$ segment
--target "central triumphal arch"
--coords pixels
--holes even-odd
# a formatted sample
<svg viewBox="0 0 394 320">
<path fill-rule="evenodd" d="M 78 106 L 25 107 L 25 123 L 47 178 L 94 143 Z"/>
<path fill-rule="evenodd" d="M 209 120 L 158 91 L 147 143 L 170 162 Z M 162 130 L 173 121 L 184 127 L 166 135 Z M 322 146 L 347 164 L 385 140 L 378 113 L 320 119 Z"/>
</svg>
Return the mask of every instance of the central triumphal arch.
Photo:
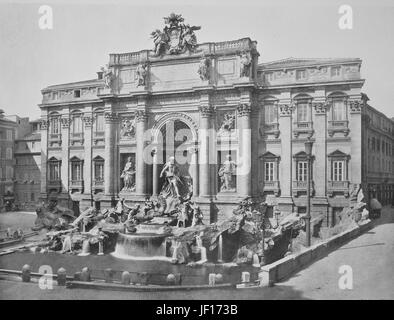
<svg viewBox="0 0 394 320">
<path fill-rule="evenodd" d="M 102 100 L 105 117 L 105 185 L 100 200 L 104 205 L 118 197 L 142 203 L 147 197 L 157 197 L 161 194 L 166 177 L 163 173 L 164 166 L 174 157 L 180 179 L 179 187 L 189 191 L 192 198 L 205 213 L 205 218 L 215 222 L 222 215 L 229 214 L 240 200 L 253 195 L 252 167 L 257 160 L 257 155 L 252 153 L 252 147 L 255 142 L 253 127 L 257 128 L 254 107 L 257 84 L 256 78 L 258 54 L 255 42 L 247 38 L 231 41 L 197 44 L 195 32 L 200 28 L 184 24 L 182 16 L 172 15 L 166 19 L 164 29 L 152 33 L 154 49 L 120 54 L 110 54 L 110 61 L 103 73 L 106 88 L 97 95 Z"/>
</svg>

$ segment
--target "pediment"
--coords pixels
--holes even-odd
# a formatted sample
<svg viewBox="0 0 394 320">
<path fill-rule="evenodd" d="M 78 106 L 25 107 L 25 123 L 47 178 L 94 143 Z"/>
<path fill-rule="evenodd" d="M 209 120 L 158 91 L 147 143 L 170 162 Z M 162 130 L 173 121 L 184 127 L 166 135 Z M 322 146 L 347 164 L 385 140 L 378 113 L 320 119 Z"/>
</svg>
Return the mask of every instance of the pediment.
<svg viewBox="0 0 394 320">
<path fill-rule="evenodd" d="M 349 156 L 349 155 L 344 153 L 338 149 L 334 151 L 329 154 L 328 153 L 328 157 L 343 158 L 348 158 Z"/>
<path fill-rule="evenodd" d="M 277 155 L 276 155 L 271 152 L 268 151 L 266 152 L 262 155 L 261 154 L 260 158 L 269 159 L 277 159 L 281 157 Z"/>
</svg>

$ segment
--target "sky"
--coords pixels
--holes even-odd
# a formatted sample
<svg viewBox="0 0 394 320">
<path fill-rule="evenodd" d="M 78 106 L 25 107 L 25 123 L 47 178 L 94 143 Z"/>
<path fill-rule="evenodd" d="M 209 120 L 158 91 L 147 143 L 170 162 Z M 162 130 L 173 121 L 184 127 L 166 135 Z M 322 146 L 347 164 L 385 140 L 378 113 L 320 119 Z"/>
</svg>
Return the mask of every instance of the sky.
<svg viewBox="0 0 394 320">
<path fill-rule="evenodd" d="M 50 85 L 92 79 L 96 77 L 96 72 L 109 61 L 109 53 L 129 52 L 152 48 L 151 30 L 164 28 L 163 18 L 173 12 L 182 14 L 188 24 L 202 26 L 196 33 L 199 43 L 231 40 L 248 37 L 258 42 L 259 63 L 290 57 L 311 58 L 342 57 L 357 57 L 363 60 L 361 74 L 366 81 L 362 91 L 368 95 L 370 104 L 390 117 L 394 117 L 394 1 L 390 0 L 326 0 L 291 0 L 229 0 L 215 1 L 201 0 L 197 1 L 179 0 L 166 1 L 154 0 L 135 1 L 117 0 L 86 0 L 6 1 L 0 0 L 0 107 L 5 113 L 36 118 L 40 116 L 41 89 Z M 39 7 L 47 4 L 53 9 L 53 30 L 41 30 L 38 23 L 40 16 Z M 342 15 L 338 11 L 341 5 L 351 5 L 353 13 L 353 29 L 339 29 L 338 21 Z"/>
</svg>

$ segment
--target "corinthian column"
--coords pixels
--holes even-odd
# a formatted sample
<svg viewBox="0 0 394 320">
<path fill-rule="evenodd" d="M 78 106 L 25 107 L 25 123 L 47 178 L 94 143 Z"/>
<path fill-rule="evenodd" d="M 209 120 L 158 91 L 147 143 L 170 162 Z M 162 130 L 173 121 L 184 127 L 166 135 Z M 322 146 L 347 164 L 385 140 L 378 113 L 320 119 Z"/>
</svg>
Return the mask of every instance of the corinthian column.
<svg viewBox="0 0 394 320">
<path fill-rule="evenodd" d="M 246 103 L 244 104 L 240 104 L 237 108 L 238 120 L 239 142 L 239 151 L 237 169 L 237 192 L 240 197 L 246 197 L 251 195 L 251 165 L 252 159 L 251 148 L 252 140 L 251 133 L 251 105 Z"/>
<path fill-rule="evenodd" d="M 210 169 L 209 158 L 210 160 L 209 151 L 209 142 L 211 125 L 210 125 L 213 112 L 213 108 L 209 105 L 199 106 L 200 116 L 200 128 L 199 132 L 200 144 L 199 162 L 200 184 L 199 193 L 200 197 L 208 197 L 211 195 L 210 184 Z"/>
<path fill-rule="evenodd" d="M 115 181 L 118 177 L 115 173 L 115 157 L 116 135 L 118 117 L 117 113 L 113 112 L 105 112 L 105 143 L 104 156 L 105 160 L 104 165 L 104 186 L 105 194 L 112 196 L 115 192 Z"/>
<path fill-rule="evenodd" d="M 146 195 L 147 193 L 146 186 L 147 166 L 145 162 L 144 155 L 144 151 L 146 143 L 145 138 L 146 124 L 147 120 L 147 116 L 145 110 L 137 110 L 136 113 L 136 193 L 139 195 Z"/>
<path fill-rule="evenodd" d="M 152 152 L 152 174 L 153 184 L 152 182 L 153 189 L 152 187 L 153 191 L 152 196 L 157 197 L 159 193 L 159 171 L 158 162 L 157 149 L 153 149 Z"/>
<path fill-rule="evenodd" d="M 199 193 L 199 189 L 198 172 L 199 171 L 198 166 L 198 151 L 197 147 L 191 147 L 189 150 L 189 151 L 191 155 L 191 159 L 190 163 L 191 167 L 192 185 L 193 191 L 193 196 L 194 198 L 198 197 Z"/>
<path fill-rule="evenodd" d="M 70 180 L 69 173 L 69 136 L 70 122 L 69 113 L 65 113 L 61 119 L 61 150 L 62 156 L 61 171 L 61 175 L 60 173 L 63 188 L 62 191 L 67 194 L 69 190 L 69 178 Z"/>
<path fill-rule="evenodd" d="M 41 121 L 40 125 L 41 133 L 41 180 L 40 189 L 41 196 L 42 198 L 46 198 L 47 190 L 47 163 L 48 155 L 47 157 L 48 145 L 48 119 L 46 118 Z"/>
<path fill-rule="evenodd" d="M 84 115 L 83 119 L 85 127 L 84 130 L 84 167 L 83 171 L 84 189 L 84 194 L 90 194 L 92 189 L 92 130 L 93 118 L 91 112 Z"/>
</svg>

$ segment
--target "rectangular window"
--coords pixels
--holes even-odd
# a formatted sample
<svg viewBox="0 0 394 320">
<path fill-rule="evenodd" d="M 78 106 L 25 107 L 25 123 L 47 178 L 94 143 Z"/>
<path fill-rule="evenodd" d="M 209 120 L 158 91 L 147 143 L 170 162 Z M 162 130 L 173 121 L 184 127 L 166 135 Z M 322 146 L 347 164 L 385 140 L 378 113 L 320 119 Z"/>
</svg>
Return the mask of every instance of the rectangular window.
<svg viewBox="0 0 394 320">
<path fill-rule="evenodd" d="M 52 180 L 60 180 L 60 163 L 56 161 L 52 161 L 54 162 L 50 162 L 49 167 L 49 179 Z"/>
<path fill-rule="evenodd" d="M 7 140 L 11 141 L 13 137 L 13 133 L 12 130 L 7 130 L 6 133 L 7 131 L 6 136 Z"/>
<path fill-rule="evenodd" d="M 297 70 L 296 73 L 296 78 L 297 80 L 301 80 L 306 78 L 306 70 Z"/>
<path fill-rule="evenodd" d="M 79 98 L 81 95 L 81 91 L 79 90 L 74 90 L 74 96 L 75 98 Z"/>
<path fill-rule="evenodd" d="M 103 132 L 104 130 L 104 116 L 101 112 L 100 114 L 96 114 L 96 132 Z"/>
<path fill-rule="evenodd" d="M 275 180 L 274 175 L 274 162 L 265 162 L 265 181 L 273 181 Z"/>
<path fill-rule="evenodd" d="M 267 73 L 265 75 L 265 80 L 268 81 L 272 81 L 273 79 L 273 73 L 271 72 Z"/>
<path fill-rule="evenodd" d="M 82 131 L 82 120 L 81 116 L 74 116 L 73 118 L 72 129 L 74 134 L 81 133 Z"/>
<path fill-rule="evenodd" d="M 102 161 L 95 161 L 94 166 L 95 180 L 98 181 L 103 181 L 104 179 L 104 162 Z"/>
<path fill-rule="evenodd" d="M 12 148 L 7 148 L 6 151 L 6 158 L 7 160 L 11 160 L 12 158 Z"/>
<path fill-rule="evenodd" d="M 50 125 L 49 123 L 50 129 L 50 133 L 53 134 L 59 134 L 60 132 L 59 118 L 57 117 L 55 117 L 50 119 Z"/>
<path fill-rule="evenodd" d="M 13 177 L 13 168 L 9 166 L 6 166 L 6 180 L 11 180 Z"/>
<path fill-rule="evenodd" d="M 332 67 L 331 70 L 331 76 L 335 77 L 336 76 L 340 76 L 340 67 Z"/>
<path fill-rule="evenodd" d="M 71 165 L 71 179 L 74 181 L 81 180 L 82 174 L 81 175 L 82 169 L 81 162 L 79 161 L 73 161 Z"/>
<path fill-rule="evenodd" d="M 35 201 L 35 194 L 33 193 L 31 193 L 30 201 Z"/>
<path fill-rule="evenodd" d="M 346 110 L 345 105 L 343 101 L 333 101 L 332 108 L 332 120 L 337 121 L 346 120 Z"/>
<path fill-rule="evenodd" d="M 304 161 L 299 161 L 297 164 L 297 181 L 307 181 L 307 176 L 308 162 Z"/>
<path fill-rule="evenodd" d="M 297 121 L 300 122 L 307 122 L 308 120 L 308 104 L 306 103 L 301 103 L 297 105 Z"/>
<path fill-rule="evenodd" d="M 277 106 L 275 105 L 266 105 L 264 106 L 265 112 L 265 123 L 268 124 L 277 123 Z"/>
<path fill-rule="evenodd" d="M 332 173 L 333 181 L 344 181 L 345 179 L 345 170 L 344 172 L 345 165 L 344 161 L 333 161 L 332 166 Z"/>
</svg>

